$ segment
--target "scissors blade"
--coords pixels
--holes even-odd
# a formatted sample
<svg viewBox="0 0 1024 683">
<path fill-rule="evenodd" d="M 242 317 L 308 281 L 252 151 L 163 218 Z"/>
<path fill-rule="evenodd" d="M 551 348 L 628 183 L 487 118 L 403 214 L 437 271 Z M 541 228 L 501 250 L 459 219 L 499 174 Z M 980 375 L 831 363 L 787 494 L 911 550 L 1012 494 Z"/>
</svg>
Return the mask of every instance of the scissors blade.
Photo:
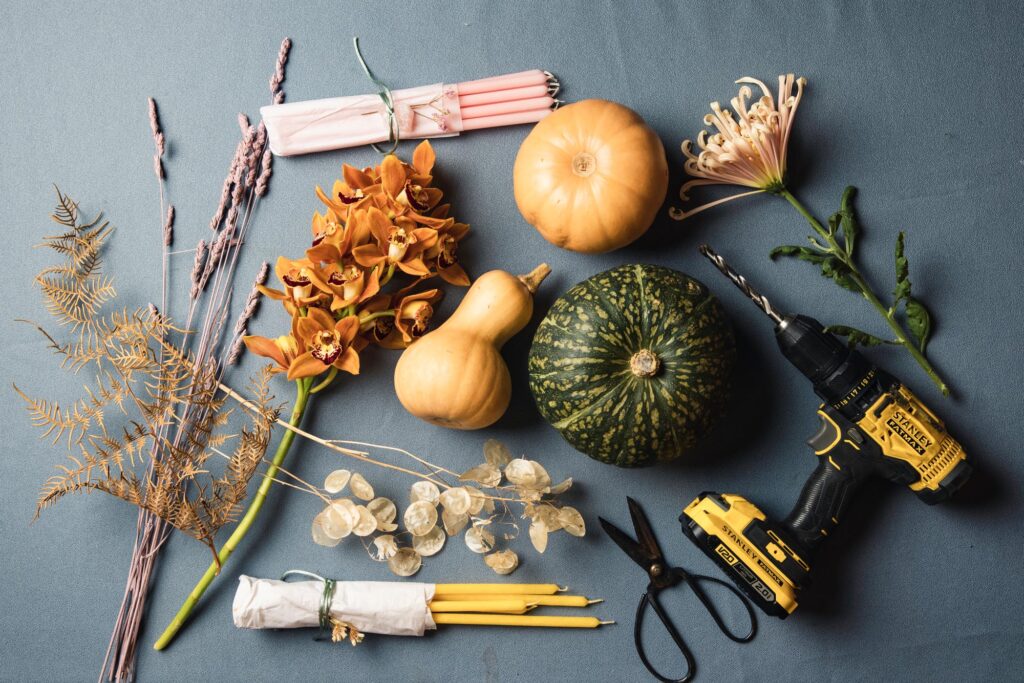
<svg viewBox="0 0 1024 683">
<path fill-rule="evenodd" d="M 654 535 L 648 519 L 637 501 L 631 497 L 627 497 L 628 506 L 639 545 L 641 546 L 648 557 L 648 562 L 653 561 L 665 562 L 659 545 Z"/>
<path fill-rule="evenodd" d="M 624 532 L 606 519 L 599 517 L 599 521 L 606 534 L 635 562 L 646 570 L 650 562 L 650 558 L 646 556 L 641 546 Z"/>
</svg>

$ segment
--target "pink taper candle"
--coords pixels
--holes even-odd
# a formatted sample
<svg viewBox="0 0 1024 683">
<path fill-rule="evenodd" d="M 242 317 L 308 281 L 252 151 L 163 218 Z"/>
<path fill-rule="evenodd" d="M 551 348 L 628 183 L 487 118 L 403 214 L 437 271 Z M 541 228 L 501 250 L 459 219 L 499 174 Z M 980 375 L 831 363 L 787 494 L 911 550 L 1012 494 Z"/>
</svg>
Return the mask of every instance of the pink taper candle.
<svg viewBox="0 0 1024 683">
<path fill-rule="evenodd" d="M 549 107 L 544 109 L 482 117 L 463 121 L 463 130 L 468 131 L 495 127 L 516 125 L 534 123 L 541 120 L 553 112 Z"/>
<path fill-rule="evenodd" d="M 489 116 L 548 108 L 552 107 L 556 103 L 555 98 L 548 96 L 466 107 L 461 107 L 462 120 L 465 120 Z"/>
<path fill-rule="evenodd" d="M 549 94 L 547 85 L 534 85 L 525 87 L 465 95 L 460 92 L 459 99 L 460 107 L 469 107 L 500 102 L 504 102 L 545 96 Z"/>
<path fill-rule="evenodd" d="M 548 75 L 543 70 L 530 70 L 521 72 L 471 81 L 458 84 L 460 94 L 471 94 L 524 87 L 535 85 L 547 85 Z"/>
</svg>

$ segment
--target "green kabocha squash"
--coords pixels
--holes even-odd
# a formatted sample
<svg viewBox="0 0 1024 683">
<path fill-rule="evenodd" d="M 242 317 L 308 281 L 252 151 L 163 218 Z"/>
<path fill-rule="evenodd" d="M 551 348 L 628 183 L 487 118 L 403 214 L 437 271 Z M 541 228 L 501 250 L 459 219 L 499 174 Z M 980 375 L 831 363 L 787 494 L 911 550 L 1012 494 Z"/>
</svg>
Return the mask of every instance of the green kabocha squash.
<svg viewBox="0 0 1024 683">
<path fill-rule="evenodd" d="M 637 467 L 677 458 L 695 445 L 723 412 L 735 359 L 735 344 L 731 327 L 719 302 L 702 283 L 680 272 L 654 265 L 626 265 L 601 273 L 573 287 L 554 303 L 535 333 L 528 361 L 530 387 L 540 412 L 572 446 L 595 459 L 624 467 Z"/>
</svg>

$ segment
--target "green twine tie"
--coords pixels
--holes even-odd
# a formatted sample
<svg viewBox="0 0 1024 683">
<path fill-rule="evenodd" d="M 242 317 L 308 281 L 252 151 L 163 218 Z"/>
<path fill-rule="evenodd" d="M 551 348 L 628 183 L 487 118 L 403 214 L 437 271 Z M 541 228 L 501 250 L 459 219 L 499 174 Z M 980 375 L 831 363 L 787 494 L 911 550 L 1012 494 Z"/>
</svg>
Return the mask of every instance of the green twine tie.
<svg viewBox="0 0 1024 683">
<path fill-rule="evenodd" d="M 297 575 L 306 577 L 321 581 L 325 584 L 321 597 L 318 613 L 320 632 L 316 640 L 321 640 L 326 639 L 332 628 L 331 617 L 331 610 L 336 584 L 335 580 L 319 576 L 319 575 L 301 570 L 288 570 L 282 576 L 281 580 L 286 581 L 289 576 Z"/>
<path fill-rule="evenodd" d="M 387 151 L 382 150 L 376 143 L 371 143 L 372 148 L 382 154 L 390 154 L 396 150 L 400 139 L 399 127 L 395 111 L 393 96 L 390 89 L 374 75 L 361 54 L 358 37 L 353 37 L 353 43 L 356 56 L 366 75 L 378 88 L 378 95 L 383 102 L 388 119 L 387 123 L 389 134 L 388 141 L 391 146 Z"/>
</svg>

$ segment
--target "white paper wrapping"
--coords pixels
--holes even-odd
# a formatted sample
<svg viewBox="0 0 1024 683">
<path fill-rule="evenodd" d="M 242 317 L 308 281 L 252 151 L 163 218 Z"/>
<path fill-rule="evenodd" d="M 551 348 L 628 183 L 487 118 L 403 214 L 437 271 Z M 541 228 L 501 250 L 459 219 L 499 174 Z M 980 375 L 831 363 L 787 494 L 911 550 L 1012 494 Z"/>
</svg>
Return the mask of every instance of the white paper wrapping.
<svg viewBox="0 0 1024 683">
<path fill-rule="evenodd" d="M 281 157 L 384 142 L 389 139 L 389 117 L 380 95 L 369 94 L 262 106 L 261 111 L 272 152 Z M 438 84 L 391 91 L 401 139 L 442 137 L 458 135 L 462 128 L 457 84 Z"/>
<path fill-rule="evenodd" d="M 436 630 L 428 605 L 434 594 L 434 584 L 392 582 L 337 581 L 331 607 L 332 616 L 351 624 L 363 633 L 409 636 L 422 636 L 426 630 Z M 319 610 L 324 588 L 323 581 L 314 580 L 289 582 L 241 575 L 232 608 L 233 620 L 236 628 L 273 629 L 319 627 Z"/>
</svg>

